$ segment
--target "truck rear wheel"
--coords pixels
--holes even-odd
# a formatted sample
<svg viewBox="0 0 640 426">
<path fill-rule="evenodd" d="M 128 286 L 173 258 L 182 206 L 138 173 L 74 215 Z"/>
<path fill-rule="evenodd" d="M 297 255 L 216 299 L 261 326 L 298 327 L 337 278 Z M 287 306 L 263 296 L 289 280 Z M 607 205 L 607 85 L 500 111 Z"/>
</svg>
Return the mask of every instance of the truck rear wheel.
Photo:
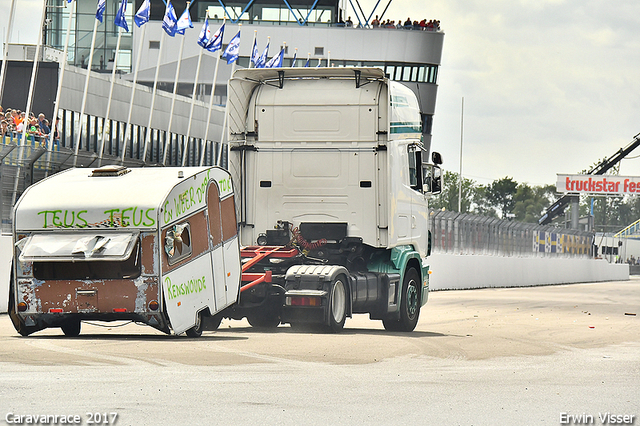
<svg viewBox="0 0 640 426">
<path fill-rule="evenodd" d="M 420 309 L 420 276 L 416 269 L 411 266 L 406 272 L 404 277 L 401 296 L 400 313 L 400 320 L 393 320 L 387 319 L 383 320 L 383 324 L 386 330 L 391 331 L 397 331 L 410 332 L 414 330 L 418 322 Z"/>
<path fill-rule="evenodd" d="M 81 322 L 78 320 L 69 320 L 62 324 L 61 328 L 65 336 L 70 337 L 76 337 L 80 334 L 81 328 Z"/>
<path fill-rule="evenodd" d="M 333 332 L 339 332 L 343 329 L 346 318 L 347 306 L 347 290 L 343 275 L 338 275 L 332 284 L 329 305 L 329 322 L 328 331 Z"/>
<path fill-rule="evenodd" d="M 218 329 L 220 325 L 223 318 L 223 315 L 220 313 L 217 314 L 212 316 L 210 316 L 203 318 L 204 325 L 203 326 L 203 330 L 214 331 Z"/>
</svg>

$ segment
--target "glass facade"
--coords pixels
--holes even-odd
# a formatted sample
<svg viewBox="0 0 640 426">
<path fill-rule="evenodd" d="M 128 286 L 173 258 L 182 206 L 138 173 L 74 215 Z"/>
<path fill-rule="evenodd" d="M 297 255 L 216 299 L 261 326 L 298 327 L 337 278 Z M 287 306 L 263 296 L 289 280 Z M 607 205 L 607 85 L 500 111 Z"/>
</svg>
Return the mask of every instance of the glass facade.
<svg viewBox="0 0 640 426">
<path fill-rule="evenodd" d="M 69 4 L 66 0 L 56 0 L 47 7 L 47 16 L 46 43 L 52 47 L 60 50 L 64 49 L 67 27 L 71 15 L 71 26 L 69 35 L 68 58 L 68 63 L 85 68 L 89 66 L 89 58 L 93 34 L 94 24 L 98 23 L 96 31 L 95 46 L 90 69 L 101 72 L 111 72 L 114 66 L 119 27 L 114 25 L 114 18 L 120 3 L 108 0 L 102 23 L 96 20 L 96 2 L 76 1 Z M 126 16 L 129 32 L 122 31 L 120 46 L 117 62 L 117 69 L 126 73 L 130 72 L 132 63 L 132 34 L 134 7 L 133 1 L 127 3 Z M 76 14 L 71 13 L 76 6 L 77 10 Z"/>
</svg>

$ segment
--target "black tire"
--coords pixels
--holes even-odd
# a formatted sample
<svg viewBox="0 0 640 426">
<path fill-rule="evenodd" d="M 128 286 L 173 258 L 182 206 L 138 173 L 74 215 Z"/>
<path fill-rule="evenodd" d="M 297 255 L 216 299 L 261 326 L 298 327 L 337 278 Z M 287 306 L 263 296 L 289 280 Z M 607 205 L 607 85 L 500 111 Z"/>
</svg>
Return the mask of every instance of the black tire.
<svg viewBox="0 0 640 426">
<path fill-rule="evenodd" d="M 221 315 L 220 313 L 213 316 L 207 316 L 203 318 L 203 330 L 212 331 L 214 331 L 218 329 L 220 325 L 223 318 L 222 313 Z"/>
<path fill-rule="evenodd" d="M 329 309 L 329 320 L 328 331 L 335 333 L 342 331 L 345 323 L 347 311 L 347 304 L 348 300 L 347 293 L 347 286 L 345 278 L 343 275 L 339 275 L 332 283 L 328 309 Z"/>
<path fill-rule="evenodd" d="M 251 314 L 247 315 L 247 320 L 252 327 L 256 328 L 267 329 L 271 329 L 275 328 L 279 326 L 281 322 L 281 317 L 276 313 L 269 310 L 259 310 Z"/>
<path fill-rule="evenodd" d="M 18 333 L 22 336 L 27 336 L 41 329 L 35 326 L 26 326 L 24 322 L 17 313 L 15 303 L 15 297 L 13 283 L 13 271 L 10 277 L 9 299 L 8 306 L 8 310 L 10 318 L 14 327 Z"/>
<path fill-rule="evenodd" d="M 81 324 L 80 320 L 69 320 L 67 321 L 61 325 L 61 328 L 65 336 L 70 337 L 75 337 L 79 336 L 81 329 Z"/>
<path fill-rule="evenodd" d="M 193 338 L 197 338 L 202 336 L 203 328 L 203 324 L 204 324 L 202 316 L 202 312 L 198 312 L 196 318 L 196 324 L 191 328 L 186 331 L 186 335 L 189 337 Z"/>
<path fill-rule="evenodd" d="M 421 287 L 420 276 L 416 269 L 412 267 L 407 269 L 404 277 L 401 296 L 400 307 L 400 320 L 393 320 L 387 319 L 383 320 L 383 324 L 386 330 L 391 331 L 395 331 L 410 332 L 414 330 L 419 320 L 420 307 L 420 297 Z"/>
</svg>

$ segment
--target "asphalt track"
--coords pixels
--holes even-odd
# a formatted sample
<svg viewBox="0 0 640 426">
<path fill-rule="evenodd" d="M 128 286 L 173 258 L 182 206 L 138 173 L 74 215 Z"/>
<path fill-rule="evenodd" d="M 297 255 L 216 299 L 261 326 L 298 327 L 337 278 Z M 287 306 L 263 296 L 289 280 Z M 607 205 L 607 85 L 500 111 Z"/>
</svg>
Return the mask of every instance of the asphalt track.
<svg viewBox="0 0 640 426">
<path fill-rule="evenodd" d="M 115 323 L 96 325 L 84 323 L 80 338 L 65 338 L 59 329 L 44 330 L 26 338 L 16 334 L 7 315 L 0 316 L 0 424 L 27 424 L 27 415 L 74 416 L 83 423 L 129 425 L 254 425 L 337 425 L 545 425 L 578 424 L 578 418 L 599 426 L 607 413 L 640 426 L 640 277 L 629 281 L 522 288 L 432 292 L 414 333 L 385 332 L 381 323 L 361 314 L 348 321 L 342 334 L 324 334 L 294 331 L 284 324 L 271 332 L 257 332 L 244 321 L 223 321 L 218 331 L 206 332 L 200 339 L 164 335 L 148 327 L 130 324 L 117 328 Z"/>
</svg>

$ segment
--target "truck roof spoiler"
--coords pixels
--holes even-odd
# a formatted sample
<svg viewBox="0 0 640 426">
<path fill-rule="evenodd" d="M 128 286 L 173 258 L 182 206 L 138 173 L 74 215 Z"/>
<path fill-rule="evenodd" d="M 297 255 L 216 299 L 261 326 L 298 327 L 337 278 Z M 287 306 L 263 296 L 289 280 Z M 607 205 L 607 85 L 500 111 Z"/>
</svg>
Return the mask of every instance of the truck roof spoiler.
<svg viewBox="0 0 640 426">
<path fill-rule="evenodd" d="M 370 67 L 336 67 L 314 68 L 297 67 L 293 68 L 287 68 L 238 69 L 234 73 L 231 80 L 244 80 L 251 81 L 258 84 L 272 84 L 278 81 L 278 87 L 282 88 L 285 79 L 308 78 L 344 78 L 342 79 L 354 78 L 356 84 L 356 88 L 360 88 L 362 80 L 377 80 L 385 78 L 385 74 L 382 69 Z"/>
</svg>

